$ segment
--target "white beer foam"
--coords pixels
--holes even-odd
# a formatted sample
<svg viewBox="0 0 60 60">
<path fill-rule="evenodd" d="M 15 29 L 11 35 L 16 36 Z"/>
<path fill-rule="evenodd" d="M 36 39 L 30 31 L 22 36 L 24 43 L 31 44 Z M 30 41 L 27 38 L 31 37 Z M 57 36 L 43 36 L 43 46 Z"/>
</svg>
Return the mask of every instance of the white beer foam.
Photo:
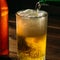
<svg viewBox="0 0 60 60">
<path fill-rule="evenodd" d="M 29 9 L 28 9 L 24 11 L 20 11 L 17 13 L 21 16 L 25 16 L 22 18 L 22 20 L 20 20 L 20 23 L 21 25 L 22 23 L 21 28 L 23 31 L 23 35 L 28 36 L 38 36 L 42 35 L 46 32 L 47 20 L 46 22 L 47 18 L 43 16 L 45 13 L 44 11 L 39 11 L 39 13 L 33 10 Z M 37 18 L 33 18 L 25 19 L 24 17 L 27 17 L 28 16 L 32 17 L 33 16 L 34 17 L 41 16 L 43 17 Z M 34 14 L 39 14 L 37 16 Z M 23 26 L 23 27 L 22 28 L 22 26 Z"/>
<path fill-rule="evenodd" d="M 25 9 L 27 10 L 19 11 L 17 13 L 18 15 L 26 17 L 39 17 L 43 16 L 47 14 L 47 12 L 43 11 L 41 11 L 37 10 L 39 11 L 31 9 Z"/>
</svg>

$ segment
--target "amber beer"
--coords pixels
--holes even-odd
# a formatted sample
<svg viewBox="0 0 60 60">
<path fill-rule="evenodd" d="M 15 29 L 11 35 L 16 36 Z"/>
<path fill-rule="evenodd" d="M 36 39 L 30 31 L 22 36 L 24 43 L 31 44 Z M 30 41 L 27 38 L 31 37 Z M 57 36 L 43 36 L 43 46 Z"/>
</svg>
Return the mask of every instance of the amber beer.
<svg viewBox="0 0 60 60">
<path fill-rule="evenodd" d="M 28 9 L 24 11 L 18 11 L 16 15 L 16 31 L 17 37 L 18 51 L 18 55 L 20 60 L 45 60 L 46 54 L 46 46 L 47 32 L 47 12 L 43 11 L 36 12 L 35 10 Z"/>
<path fill-rule="evenodd" d="M 8 43 L 8 8 L 6 0 L 0 0 L 1 5 L 0 6 L 0 56 L 7 56 L 9 52 L 8 46 L 9 48 Z"/>
</svg>

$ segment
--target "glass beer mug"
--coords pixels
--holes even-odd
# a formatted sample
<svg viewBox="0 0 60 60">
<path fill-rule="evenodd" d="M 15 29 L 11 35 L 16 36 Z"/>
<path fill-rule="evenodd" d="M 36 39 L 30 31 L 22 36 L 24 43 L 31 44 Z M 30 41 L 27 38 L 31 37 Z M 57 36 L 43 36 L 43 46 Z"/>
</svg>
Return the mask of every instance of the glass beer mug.
<svg viewBox="0 0 60 60">
<path fill-rule="evenodd" d="M 32 9 L 26 9 L 28 10 L 18 11 L 16 14 L 16 34 L 17 42 L 18 50 L 18 54 L 19 60 L 45 60 L 46 52 L 46 46 L 47 32 L 47 18 L 48 20 L 47 15 L 48 15 L 47 12 L 43 11 L 39 10 L 41 11 L 38 11 L 38 12 Z"/>
</svg>

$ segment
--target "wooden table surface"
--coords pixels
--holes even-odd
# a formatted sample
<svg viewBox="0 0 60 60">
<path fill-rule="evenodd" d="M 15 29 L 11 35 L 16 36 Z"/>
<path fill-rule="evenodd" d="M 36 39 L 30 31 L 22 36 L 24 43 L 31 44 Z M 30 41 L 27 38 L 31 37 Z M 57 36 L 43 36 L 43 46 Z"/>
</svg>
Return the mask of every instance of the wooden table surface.
<svg viewBox="0 0 60 60">
<path fill-rule="evenodd" d="M 46 60 L 60 60 L 60 19 L 56 18 L 52 18 L 54 17 L 48 19 L 48 24 L 47 37 L 47 46 L 46 49 L 47 47 L 46 54 Z M 10 56 L 13 60 L 14 57 L 14 60 L 17 60 L 16 56 L 17 58 L 17 56 L 16 52 L 17 54 L 17 46 L 16 33 L 16 23 L 15 18 L 10 20 L 9 21 L 9 46 Z"/>
</svg>

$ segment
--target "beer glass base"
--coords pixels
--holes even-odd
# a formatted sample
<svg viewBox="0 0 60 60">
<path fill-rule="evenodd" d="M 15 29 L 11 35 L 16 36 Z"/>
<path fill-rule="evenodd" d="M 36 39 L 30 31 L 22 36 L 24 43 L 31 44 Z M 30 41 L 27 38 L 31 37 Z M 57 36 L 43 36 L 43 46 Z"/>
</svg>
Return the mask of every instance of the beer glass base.
<svg viewBox="0 0 60 60">
<path fill-rule="evenodd" d="M 43 57 L 36 58 L 24 57 L 18 57 L 18 60 L 45 60 L 45 56 L 41 56 Z"/>
</svg>

